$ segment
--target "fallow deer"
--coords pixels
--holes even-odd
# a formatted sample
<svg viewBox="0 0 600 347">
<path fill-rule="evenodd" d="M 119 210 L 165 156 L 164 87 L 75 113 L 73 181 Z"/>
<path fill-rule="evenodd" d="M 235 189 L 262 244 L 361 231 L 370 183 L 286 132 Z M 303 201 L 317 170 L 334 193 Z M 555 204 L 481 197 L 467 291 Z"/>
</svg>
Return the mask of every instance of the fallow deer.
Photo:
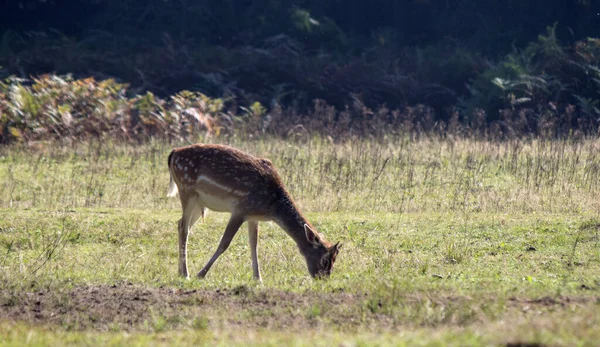
<svg viewBox="0 0 600 347">
<path fill-rule="evenodd" d="M 215 253 L 197 276 L 203 279 L 217 258 L 227 249 L 242 223 L 247 222 L 248 226 L 253 275 L 254 279 L 261 280 L 257 251 L 259 229 L 257 224 L 261 221 L 274 221 L 295 241 L 307 264 L 311 277 L 326 277 L 330 275 L 340 247 L 339 243 L 333 245 L 325 240 L 323 236 L 314 229 L 300 211 L 284 186 L 273 164 L 267 159 L 259 158 L 229 146 L 206 144 L 197 144 L 174 149 L 167 158 L 170 172 L 170 183 L 168 196 L 175 196 L 179 192 L 183 213 L 178 225 L 179 241 L 179 274 L 188 278 L 187 255 L 187 243 L 189 230 L 200 217 L 204 220 L 205 209 L 221 212 L 230 212 L 231 216 Z"/>
</svg>

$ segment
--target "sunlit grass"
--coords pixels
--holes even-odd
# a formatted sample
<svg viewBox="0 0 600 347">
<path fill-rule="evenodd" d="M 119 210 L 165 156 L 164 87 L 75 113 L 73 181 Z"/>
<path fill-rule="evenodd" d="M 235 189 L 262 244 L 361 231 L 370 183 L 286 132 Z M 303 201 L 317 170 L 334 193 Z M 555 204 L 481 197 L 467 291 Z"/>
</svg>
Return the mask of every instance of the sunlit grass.
<svg viewBox="0 0 600 347">
<path fill-rule="evenodd" d="M 288 188 L 305 209 L 316 212 L 331 211 L 425 212 L 429 211 L 498 212 L 599 212 L 599 202 L 595 197 L 600 189 L 598 178 L 600 171 L 600 141 L 593 139 L 580 142 L 539 140 L 496 142 L 465 140 L 424 139 L 412 141 L 405 137 L 380 143 L 366 140 L 356 140 L 335 144 L 316 137 L 305 144 L 265 139 L 250 141 L 232 140 L 228 142 L 254 154 L 270 158 L 278 168 Z M 140 146 L 93 143 L 70 147 L 49 145 L 45 148 L 33 150 L 6 148 L 0 152 L 0 207 L 42 207 L 55 206 L 59 208 L 96 207 L 175 209 L 178 201 L 164 198 L 168 177 L 166 158 L 173 145 L 156 143 Z"/>
<path fill-rule="evenodd" d="M 172 145 L 153 143 L 141 146 L 93 143 L 72 147 L 49 147 L 34 150 L 12 147 L 0 151 L 0 276 L 2 284 L 0 305 L 18 305 L 21 293 L 49 290 L 68 305 L 68 291 L 76 287 L 125 283 L 144 288 L 172 288 L 176 290 L 217 290 L 242 288 L 249 301 L 277 291 L 297 294 L 301 299 L 298 307 L 260 308 L 242 305 L 233 310 L 203 310 L 201 305 L 148 314 L 147 323 L 126 328 L 121 322 L 112 326 L 76 328 L 70 320 L 60 329 L 30 327 L 27 322 L 16 323 L 2 322 L 0 343 L 17 345 L 25 342 L 42 345 L 62 340 L 75 344 L 141 344 L 180 341 L 184 344 L 220 342 L 225 343 L 283 344 L 344 343 L 408 344 L 412 341 L 425 344 L 479 345 L 524 341 L 564 345 L 589 343 L 599 336 L 592 324 L 599 322 L 597 299 L 600 288 L 600 269 L 598 179 L 600 142 L 594 139 L 578 143 L 564 141 L 485 142 L 470 140 L 398 139 L 380 143 L 361 139 L 336 145 L 320 138 L 302 144 L 277 140 L 231 141 L 239 147 L 272 160 L 304 212 L 328 240 L 344 244 L 330 281 L 312 281 L 293 241 L 273 223 L 261 223 L 259 255 L 264 283 L 253 282 L 246 230 L 243 226 L 229 249 L 215 264 L 204 281 L 177 277 L 177 241 L 176 222 L 180 216 L 179 200 L 165 198 L 168 175 L 166 159 Z M 215 250 L 229 216 L 210 212 L 203 223 L 194 226 L 188 247 L 190 272 L 197 273 Z M 266 317 L 284 321 L 292 316 L 304 323 L 286 333 L 280 327 L 256 329 L 244 325 L 235 336 L 228 331 L 232 323 Z M 558 304 L 538 305 L 534 300 L 557 297 Z"/>
</svg>

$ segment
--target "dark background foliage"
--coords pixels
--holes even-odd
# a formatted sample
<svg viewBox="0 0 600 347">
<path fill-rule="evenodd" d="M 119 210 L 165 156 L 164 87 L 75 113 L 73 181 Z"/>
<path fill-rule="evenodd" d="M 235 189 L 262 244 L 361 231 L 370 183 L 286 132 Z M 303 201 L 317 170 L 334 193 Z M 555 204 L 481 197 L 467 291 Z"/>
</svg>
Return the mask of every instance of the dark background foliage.
<svg viewBox="0 0 600 347">
<path fill-rule="evenodd" d="M 575 117 L 569 116 L 569 123 L 579 118 L 597 124 L 600 83 L 600 40 L 600 3 L 593 0 L 489 0 L 485 1 L 457 0 L 93 0 L 68 1 L 53 0 L 1 0 L 0 7 L 0 74 L 27 78 L 45 73 L 72 74 L 78 78 L 94 77 L 99 80 L 110 78 L 131 85 L 130 94 L 150 92 L 164 98 L 183 90 L 198 91 L 215 98 L 224 98 L 232 107 L 247 106 L 257 101 L 269 109 L 281 106 L 304 111 L 312 109 L 317 98 L 341 110 L 357 103 L 375 109 L 384 105 L 391 109 L 423 104 L 432 107 L 434 120 L 448 122 L 455 118 L 466 124 L 481 116 L 486 122 L 505 121 L 523 110 L 527 123 L 536 122 L 549 111 L 558 118 L 569 105 L 576 105 Z"/>
</svg>

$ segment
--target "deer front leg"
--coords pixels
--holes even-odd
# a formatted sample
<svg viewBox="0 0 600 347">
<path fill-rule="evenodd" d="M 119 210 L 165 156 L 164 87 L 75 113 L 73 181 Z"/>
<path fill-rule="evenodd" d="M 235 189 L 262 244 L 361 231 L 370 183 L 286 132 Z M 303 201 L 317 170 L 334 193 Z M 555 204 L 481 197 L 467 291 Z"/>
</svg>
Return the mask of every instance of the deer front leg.
<svg viewBox="0 0 600 347">
<path fill-rule="evenodd" d="M 230 219 L 216 251 L 212 257 L 202 270 L 196 275 L 200 278 L 204 278 L 209 270 L 213 264 L 217 259 L 229 246 L 233 238 L 239 229 L 244 220 L 245 219 L 241 216 L 232 215 Z"/>
<path fill-rule="evenodd" d="M 257 221 L 248 221 L 249 240 L 252 262 L 253 276 L 255 280 L 262 281 L 259 265 L 257 253 L 258 239 L 259 230 Z"/>
<path fill-rule="evenodd" d="M 179 275 L 183 276 L 187 278 L 189 276 L 187 264 L 187 244 L 189 232 L 189 227 L 187 222 L 185 216 L 179 220 L 178 225 L 179 250 L 179 265 L 178 267 L 179 271 Z"/>
</svg>

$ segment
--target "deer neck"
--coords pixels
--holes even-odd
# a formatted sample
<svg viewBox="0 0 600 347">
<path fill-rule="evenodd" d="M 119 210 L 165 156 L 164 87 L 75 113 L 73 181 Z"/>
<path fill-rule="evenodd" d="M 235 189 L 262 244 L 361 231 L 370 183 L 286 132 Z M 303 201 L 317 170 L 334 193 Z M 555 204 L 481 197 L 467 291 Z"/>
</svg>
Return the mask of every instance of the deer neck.
<svg viewBox="0 0 600 347">
<path fill-rule="evenodd" d="M 296 243 L 302 254 L 306 254 L 313 246 L 307 239 L 304 226 L 306 224 L 310 225 L 310 224 L 294 203 L 290 196 L 286 192 L 278 201 L 275 208 L 275 216 L 274 220 Z"/>
</svg>

